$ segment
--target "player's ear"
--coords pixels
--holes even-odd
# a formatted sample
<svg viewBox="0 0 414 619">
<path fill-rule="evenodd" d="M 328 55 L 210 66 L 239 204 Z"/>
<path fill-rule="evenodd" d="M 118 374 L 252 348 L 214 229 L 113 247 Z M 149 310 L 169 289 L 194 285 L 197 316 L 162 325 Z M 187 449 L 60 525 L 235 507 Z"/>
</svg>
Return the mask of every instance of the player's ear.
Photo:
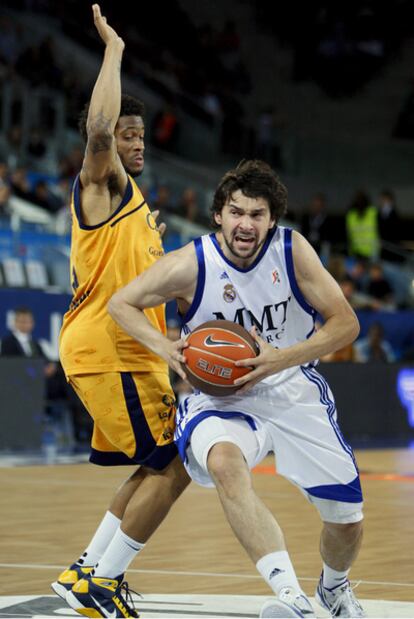
<svg viewBox="0 0 414 619">
<path fill-rule="evenodd" d="M 214 220 L 216 223 L 216 224 L 220 226 L 222 222 L 221 212 L 215 212 L 214 215 Z"/>
</svg>

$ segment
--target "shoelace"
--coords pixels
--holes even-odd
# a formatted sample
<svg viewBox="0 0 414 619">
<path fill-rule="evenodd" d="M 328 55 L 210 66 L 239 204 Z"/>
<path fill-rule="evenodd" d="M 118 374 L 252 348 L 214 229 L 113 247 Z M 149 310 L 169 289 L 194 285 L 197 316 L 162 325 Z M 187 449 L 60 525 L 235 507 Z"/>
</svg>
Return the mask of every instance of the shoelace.
<svg viewBox="0 0 414 619">
<path fill-rule="evenodd" d="M 352 609 L 355 609 L 359 612 L 363 612 L 363 609 L 354 595 L 353 590 L 358 587 L 361 581 L 357 581 L 352 587 L 351 584 L 348 580 L 341 588 L 341 592 L 333 605 L 330 610 L 331 613 L 334 617 L 336 612 L 346 599 Z"/>
<path fill-rule="evenodd" d="M 135 607 L 132 595 L 133 593 L 142 599 L 142 595 L 135 591 L 129 588 L 128 583 L 124 581 L 117 589 L 114 594 L 114 598 L 116 596 L 119 602 L 129 615 L 133 617 L 138 617 L 139 615 Z M 121 595 L 124 594 L 124 597 Z"/>
</svg>

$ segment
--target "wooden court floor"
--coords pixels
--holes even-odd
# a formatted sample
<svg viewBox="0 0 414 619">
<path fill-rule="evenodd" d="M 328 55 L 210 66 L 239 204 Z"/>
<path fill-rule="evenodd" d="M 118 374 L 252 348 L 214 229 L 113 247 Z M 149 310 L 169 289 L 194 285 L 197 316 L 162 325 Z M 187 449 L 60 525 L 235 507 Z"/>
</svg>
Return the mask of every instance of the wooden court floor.
<svg viewBox="0 0 414 619">
<path fill-rule="evenodd" d="M 105 510 L 115 488 L 129 472 L 125 467 L 106 469 L 86 464 L 0 468 L 0 595 L 50 594 L 49 584 L 62 568 L 74 561 L 87 544 Z M 201 488 L 193 483 L 176 504 L 168 517 L 133 564 L 128 576 L 130 587 L 144 593 L 179 593 L 265 595 L 270 593 L 234 537 L 224 518 L 215 491 Z M 357 451 L 365 497 L 365 537 L 361 554 L 351 574 L 352 580 L 360 581 L 357 597 L 388 600 L 414 601 L 414 451 L 405 450 Z M 276 516 L 285 533 L 290 553 L 305 592 L 312 595 L 321 569 L 318 547 L 320 524 L 318 515 L 297 490 L 282 478 L 272 474 L 273 460 L 269 457 L 254 474 L 254 482 L 258 493 Z"/>
</svg>

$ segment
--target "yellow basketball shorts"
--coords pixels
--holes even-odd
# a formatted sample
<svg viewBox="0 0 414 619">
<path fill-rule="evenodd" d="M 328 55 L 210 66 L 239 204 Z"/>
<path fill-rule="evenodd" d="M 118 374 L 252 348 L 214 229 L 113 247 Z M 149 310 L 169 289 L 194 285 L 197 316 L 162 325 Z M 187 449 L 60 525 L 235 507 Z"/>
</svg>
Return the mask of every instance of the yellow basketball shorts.
<svg viewBox="0 0 414 619">
<path fill-rule="evenodd" d="M 94 421 L 94 427 L 91 445 L 90 462 L 101 465 L 116 465 L 141 464 L 160 471 L 178 454 L 173 440 L 175 425 L 175 399 L 167 373 L 123 372 L 108 372 L 110 373 L 78 375 L 70 376 L 69 381 Z"/>
</svg>

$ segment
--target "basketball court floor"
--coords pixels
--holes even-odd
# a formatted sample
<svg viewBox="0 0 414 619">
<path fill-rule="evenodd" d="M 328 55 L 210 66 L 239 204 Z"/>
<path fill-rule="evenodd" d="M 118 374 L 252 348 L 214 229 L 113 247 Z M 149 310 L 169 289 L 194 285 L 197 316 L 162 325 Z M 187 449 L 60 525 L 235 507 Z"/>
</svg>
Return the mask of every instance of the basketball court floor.
<svg viewBox="0 0 414 619">
<path fill-rule="evenodd" d="M 87 544 L 109 501 L 115 488 L 127 474 L 127 468 L 104 469 L 63 457 L 58 464 L 44 466 L 40 460 L 22 460 L 17 457 L 0 458 L 0 618 L 33 618 L 78 616 L 50 591 L 49 584 L 61 570 L 75 559 Z M 239 545 L 226 522 L 214 490 L 207 490 L 192 484 L 174 507 L 166 520 L 131 567 L 127 576 L 130 587 L 141 594 L 136 603 L 143 619 L 155 618 L 257 617 L 262 603 L 271 594 Z M 365 511 L 366 534 L 360 556 L 351 573 L 352 581 L 369 617 L 414 617 L 414 450 L 370 450 L 357 452 L 366 502 Z M 254 472 L 254 482 L 257 492 L 277 517 L 285 533 L 290 553 L 305 593 L 313 596 L 321 566 L 318 551 L 318 541 L 320 526 L 318 515 L 295 488 L 274 472 L 273 461 L 270 457 Z M 315 605 L 317 617 L 326 617 L 327 613 Z"/>
</svg>

